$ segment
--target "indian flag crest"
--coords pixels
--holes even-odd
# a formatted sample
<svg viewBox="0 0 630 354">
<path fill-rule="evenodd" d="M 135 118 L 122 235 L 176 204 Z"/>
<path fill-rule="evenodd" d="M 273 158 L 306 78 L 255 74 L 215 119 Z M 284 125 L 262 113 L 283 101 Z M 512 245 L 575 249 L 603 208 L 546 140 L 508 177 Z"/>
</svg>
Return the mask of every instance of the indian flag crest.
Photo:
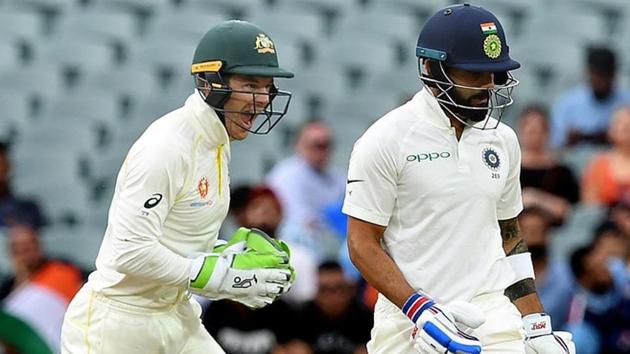
<svg viewBox="0 0 630 354">
<path fill-rule="evenodd" d="M 488 35 L 497 33 L 497 29 L 495 23 L 493 22 L 488 22 L 480 24 L 481 29 L 483 33 L 484 34 Z"/>
</svg>

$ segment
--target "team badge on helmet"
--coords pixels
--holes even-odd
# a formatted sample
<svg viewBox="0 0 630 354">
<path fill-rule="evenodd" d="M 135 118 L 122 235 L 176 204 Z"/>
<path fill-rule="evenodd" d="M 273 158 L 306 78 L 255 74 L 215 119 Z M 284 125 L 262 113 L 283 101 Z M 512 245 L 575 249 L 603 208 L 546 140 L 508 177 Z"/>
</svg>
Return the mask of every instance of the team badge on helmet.
<svg viewBox="0 0 630 354">
<path fill-rule="evenodd" d="M 498 154 L 494 149 L 490 148 L 485 148 L 482 152 L 482 158 L 486 166 L 493 171 L 497 171 L 500 166 L 500 159 Z"/>
<path fill-rule="evenodd" d="M 274 42 L 273 44 L 272 40 L 263 33 L 261 33 L 257 35 L 254 49 L 256 49 L 260 54 L 267 53 L 275 53 Z"/>
<path fill-rule="evenodd" d="M 500 38 L 496 34 L 492 34 L 487 36 L 483 44 L 484 53 L 491 59 L 496 59 L 500 56 L 502 47 Z"/>
</svg>

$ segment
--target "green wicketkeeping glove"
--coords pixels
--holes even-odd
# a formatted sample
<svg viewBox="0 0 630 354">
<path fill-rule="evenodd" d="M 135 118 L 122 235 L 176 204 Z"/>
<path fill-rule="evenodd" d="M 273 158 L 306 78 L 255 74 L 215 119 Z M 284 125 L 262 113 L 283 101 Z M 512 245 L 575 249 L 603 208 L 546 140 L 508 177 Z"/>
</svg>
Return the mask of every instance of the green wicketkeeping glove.
<svg viewBox="0 0 630 354">
<path fill-rule="evenodd" d="M 265 253 L 277 253 L 285 255 L 288 260 L 287 265 L 291 272 L 291 277 L 290 282 L 292 283 L 295 281 L 296 275 L 294 268 L 290 264 L 290 256 L 291 254 L 289 246 L 284 241 L 273 238 L 261 230 L 254 228 L 252 228 L 248 234 L 246 242 L 246 249 L 251 249 Z M 243 229 L 248 230 L 244 228 L 240 228 L 239 230 Z"/>
<path fill-rule="evenodd" d="M 213 299 L 233 299 L 254 308 L 260 308 L 274 301 L 279 295 L 288 291 L 294 278 L 294 270 L 289 264 L 289 256 L 285 250 L 278 250 L 269 240 L 274 241 L 268 236 L 261 232 L 240 228 L 227 243 L 219 245 L 213 249 L 213 253 L 200 256 L 192 261 L 190 276 L 190 291 L 197 294 Z"/>
<path fill-rule="evenodd" d="M 291 270 L 291 284 L 295 281 L 296 274 L 294 269 L 290 264 L 290 258 L 291 252 L 289 246 L 284 241 L 275 239 L 271 237 L 261 230 L 255 228 L 249 229 L 241 226 L 232 236 L 228 242 L 214 248 L 213 253 L 222 253 L 226 248 L 237 249 L 237 247 L 243 247 L 244 250 L 253 250 L 261 253 L 278 254 L 285 256 L 287 260 L 285 268 Z"/>
</svg>

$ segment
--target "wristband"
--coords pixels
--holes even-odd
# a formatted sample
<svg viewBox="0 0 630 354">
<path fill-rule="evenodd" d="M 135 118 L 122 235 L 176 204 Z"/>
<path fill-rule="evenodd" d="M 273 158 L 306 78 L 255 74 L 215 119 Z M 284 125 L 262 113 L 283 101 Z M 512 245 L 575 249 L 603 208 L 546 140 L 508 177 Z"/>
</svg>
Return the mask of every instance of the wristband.
<svg viewBox="0 0 630 354">
<path fill-rule="evenodd" d="M 409 318 L 415 323 L 416 323 L 422 312 L 428 308 L 434 305 L 434 302 L 428 297 L 422 294 L 418 293 L 414 293 L 408 298 L 402 308 L 402 310 L 408 318 Z"/>
<path fill-rule="evenodd" d="M 508 262 L 516 275 L 512 284 L 522 280 L 530 278 L 535 280 L 535 277 L 531 257 L 531 253 L 527 252 L 507 256 L 506 258 Z"/>
</svg>

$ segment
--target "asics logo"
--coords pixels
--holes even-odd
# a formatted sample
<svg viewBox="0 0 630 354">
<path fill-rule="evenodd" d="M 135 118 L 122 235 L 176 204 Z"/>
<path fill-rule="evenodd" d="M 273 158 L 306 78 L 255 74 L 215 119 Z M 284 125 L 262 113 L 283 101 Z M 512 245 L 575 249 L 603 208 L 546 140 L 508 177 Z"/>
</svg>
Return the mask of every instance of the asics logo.
<svg viewBox="0 0 630 354">
<path fill-rule="evenodd" d="M 152 194 L 151 198 L 147 199 L 145 203 L 144 204 L 144 208 L 149 209 L 154 207 L 158 205 L 162 199 L 163 197 L 163 195 L 159 193 L 156 193 Z"/>
<path fill-rule="evenodd" d="M 231 286 L 234 288 L 241 289 L 245 289 L 250 287 L 254 284 L 257 283 L 257 279 L 255 275 L 251 278 L 249 279 L 247 278 L 243 279 L 237 275 L 234 279 L 234 284 Z"/>
<path fill-rule="evenodd" d="M 435 152 L 425 153 L 411 154 L 406 157 L 407 162 L 414 162 L 431 161 L 441 159 L 446 159 L 451 157 L 451 153 L 446 151 L 442 152 Z"/>
</svg>

